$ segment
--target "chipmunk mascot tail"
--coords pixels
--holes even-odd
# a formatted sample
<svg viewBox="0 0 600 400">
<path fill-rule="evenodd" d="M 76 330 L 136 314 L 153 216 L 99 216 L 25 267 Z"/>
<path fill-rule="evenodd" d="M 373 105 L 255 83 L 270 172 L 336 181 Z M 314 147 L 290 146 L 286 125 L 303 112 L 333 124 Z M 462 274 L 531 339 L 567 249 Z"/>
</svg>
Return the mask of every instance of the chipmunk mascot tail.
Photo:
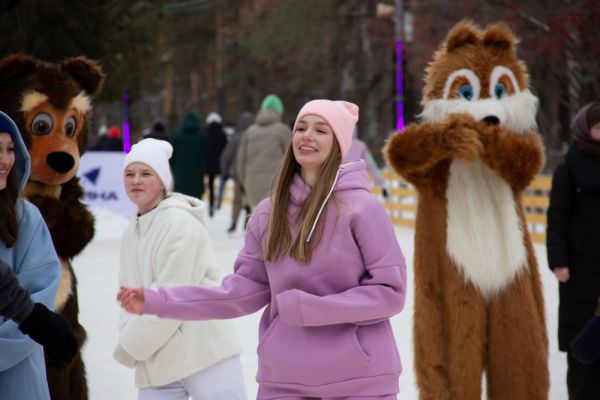
<svg viewBox="0 0 600 400">
<path fill-rule="evenodd" d="M 486 374 L 488 400 L 541 400 L 547 398 L 549 386 L 547 340 L 543 300 L 539 273 L 521 202 L 521 195 L 544 163 L 543 148 L 535 123 L 537 100 L 528 89 L 528 77 L 525 65 L 515 56 L 516 37 L 505 24 L 494 24 L 482 30 L 469 21 L 462 21 L 451 30 L 426 70 L 421 121 L 392 136 L 384 148 L 387 161 L 400 175 L 413 184 L 419 192 L 415 234 L 414 274 L 415 280 L 414 340 L 416 377 L 421 400 L 480 400 L 482 396 L 482 375 Z"/>
<path fill-rule="evenodd" d="M 56 297 L 56 310 L 67 319 L 78 341 L 79 351 L 74 360 L 68 364 L 57 363 L 46 356 L 46 370 L 51 397 L 55 400 L 87 400 L 88 394 L 85 370 L 80 351 L 86 339 L 86 333 L 78 320 L 77 282 L 71 261 L 92 239 L 94 232 L 94 218 L 80 201 L 83 195 L 83 190 L 76 175 L 80 158 L 86 147 L 87 120 L 91 107 L 91 98 L 101 86 L 103 75 L 98 64 L 83 57 L 72 58 L 59 65 L 46 63 L 24 55 L 11 55 L 0 60 L 0 110 L 5 112 L 15 121 L 26 144 L 31 158 L 31 172 L 23 195 L 38 207 L 50 231 L 53 243 L 62 265 L 61 281 Z"/>
</svg>

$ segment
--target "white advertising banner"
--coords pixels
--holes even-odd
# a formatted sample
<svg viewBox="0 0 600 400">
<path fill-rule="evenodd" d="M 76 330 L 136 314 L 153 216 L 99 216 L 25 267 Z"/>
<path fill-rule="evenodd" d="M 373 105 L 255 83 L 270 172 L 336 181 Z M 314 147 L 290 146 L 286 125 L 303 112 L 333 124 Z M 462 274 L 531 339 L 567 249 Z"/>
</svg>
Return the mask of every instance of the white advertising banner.
<svg viewBox="0 0 600 400">
<path fill-rule="evenodd" d="M 128 219 L 132 218 L 135 214 L 137 210 L 136 206 L 128 199 L 123 183 L 122 165 L 126 154 L 122 152 L 98 151 L 86 151 L 81 159 L 78 174 L 80 181 L 85 193 L 83 202 L 89 206 L 106 208 Z"/>
</svg>

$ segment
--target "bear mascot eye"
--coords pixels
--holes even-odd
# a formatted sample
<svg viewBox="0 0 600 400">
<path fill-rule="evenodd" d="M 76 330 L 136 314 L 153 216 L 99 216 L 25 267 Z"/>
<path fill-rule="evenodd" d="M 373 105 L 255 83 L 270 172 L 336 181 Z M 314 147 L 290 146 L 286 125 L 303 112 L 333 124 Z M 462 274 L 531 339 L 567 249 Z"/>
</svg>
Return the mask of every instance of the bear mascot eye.
<svg viewBox="0 0 600 400">
<path fill-rule="evenodd" d="M 67 136 L 71 138 L 73 137 L 76 131 L 77 125 L 75 118 L 71 115 L 65 122 L 64 127 L 64 131 Z"/>
<path fill-rule="evenodd" d="M 31 131 L 33 135 L 39 136 L 48 134 L 52 131 L 54 122 L 52 118 L 49 114 L 45 113 L 38 113 L 33 119 L 31 125 Z"/>
</svg>

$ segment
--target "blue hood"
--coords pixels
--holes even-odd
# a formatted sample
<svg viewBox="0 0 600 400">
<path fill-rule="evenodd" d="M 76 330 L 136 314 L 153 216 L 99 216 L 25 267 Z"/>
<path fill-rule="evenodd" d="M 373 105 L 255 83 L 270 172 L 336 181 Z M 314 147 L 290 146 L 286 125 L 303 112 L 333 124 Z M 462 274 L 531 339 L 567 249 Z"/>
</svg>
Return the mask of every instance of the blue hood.
<svg viewBox="0 0 600 400">
<path fill-rule="evenodd" d="M 30 171 L 30 160 L 28 152 L 18 129 L 13 120 L 6 114 L 0 111 L 0 132 L 5 133 L 10 133 L 15 147 L 15 161 L 14 168 L 16 168 L 17 174 L 20 181 L 20 189 L 23 189 L 28 179 Z"/>
</svg>

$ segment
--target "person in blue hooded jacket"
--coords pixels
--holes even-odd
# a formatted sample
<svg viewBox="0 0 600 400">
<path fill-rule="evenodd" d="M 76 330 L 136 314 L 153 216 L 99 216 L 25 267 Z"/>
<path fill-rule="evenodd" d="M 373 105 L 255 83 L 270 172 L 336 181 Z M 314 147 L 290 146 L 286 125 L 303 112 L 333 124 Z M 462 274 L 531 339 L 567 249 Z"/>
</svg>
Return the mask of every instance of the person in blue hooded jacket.
<svg viewBox="0 0 600 400">
<path fill-rule="evenodd" d="M 32 300 L 50 309 L 54 308 L 54 299 L 60 279 L 60 264 L 52 243 L 48 229 L 38 209 L 27 201 L 18 197 L 29 176 L 30 164 L 29 156 L 18 129 L 12 120 L 4 113 L 0 112 L 0 260 L 11 267 L 22 286 L 30 292 Z M 4 400 L 14 400 L 31 399 L 41 400 L 50 399 L 45 372 L 44 355 L 42 347 L 19 329 L 16 322 L 0 317 L 0 397 Z"/>
</svg>

